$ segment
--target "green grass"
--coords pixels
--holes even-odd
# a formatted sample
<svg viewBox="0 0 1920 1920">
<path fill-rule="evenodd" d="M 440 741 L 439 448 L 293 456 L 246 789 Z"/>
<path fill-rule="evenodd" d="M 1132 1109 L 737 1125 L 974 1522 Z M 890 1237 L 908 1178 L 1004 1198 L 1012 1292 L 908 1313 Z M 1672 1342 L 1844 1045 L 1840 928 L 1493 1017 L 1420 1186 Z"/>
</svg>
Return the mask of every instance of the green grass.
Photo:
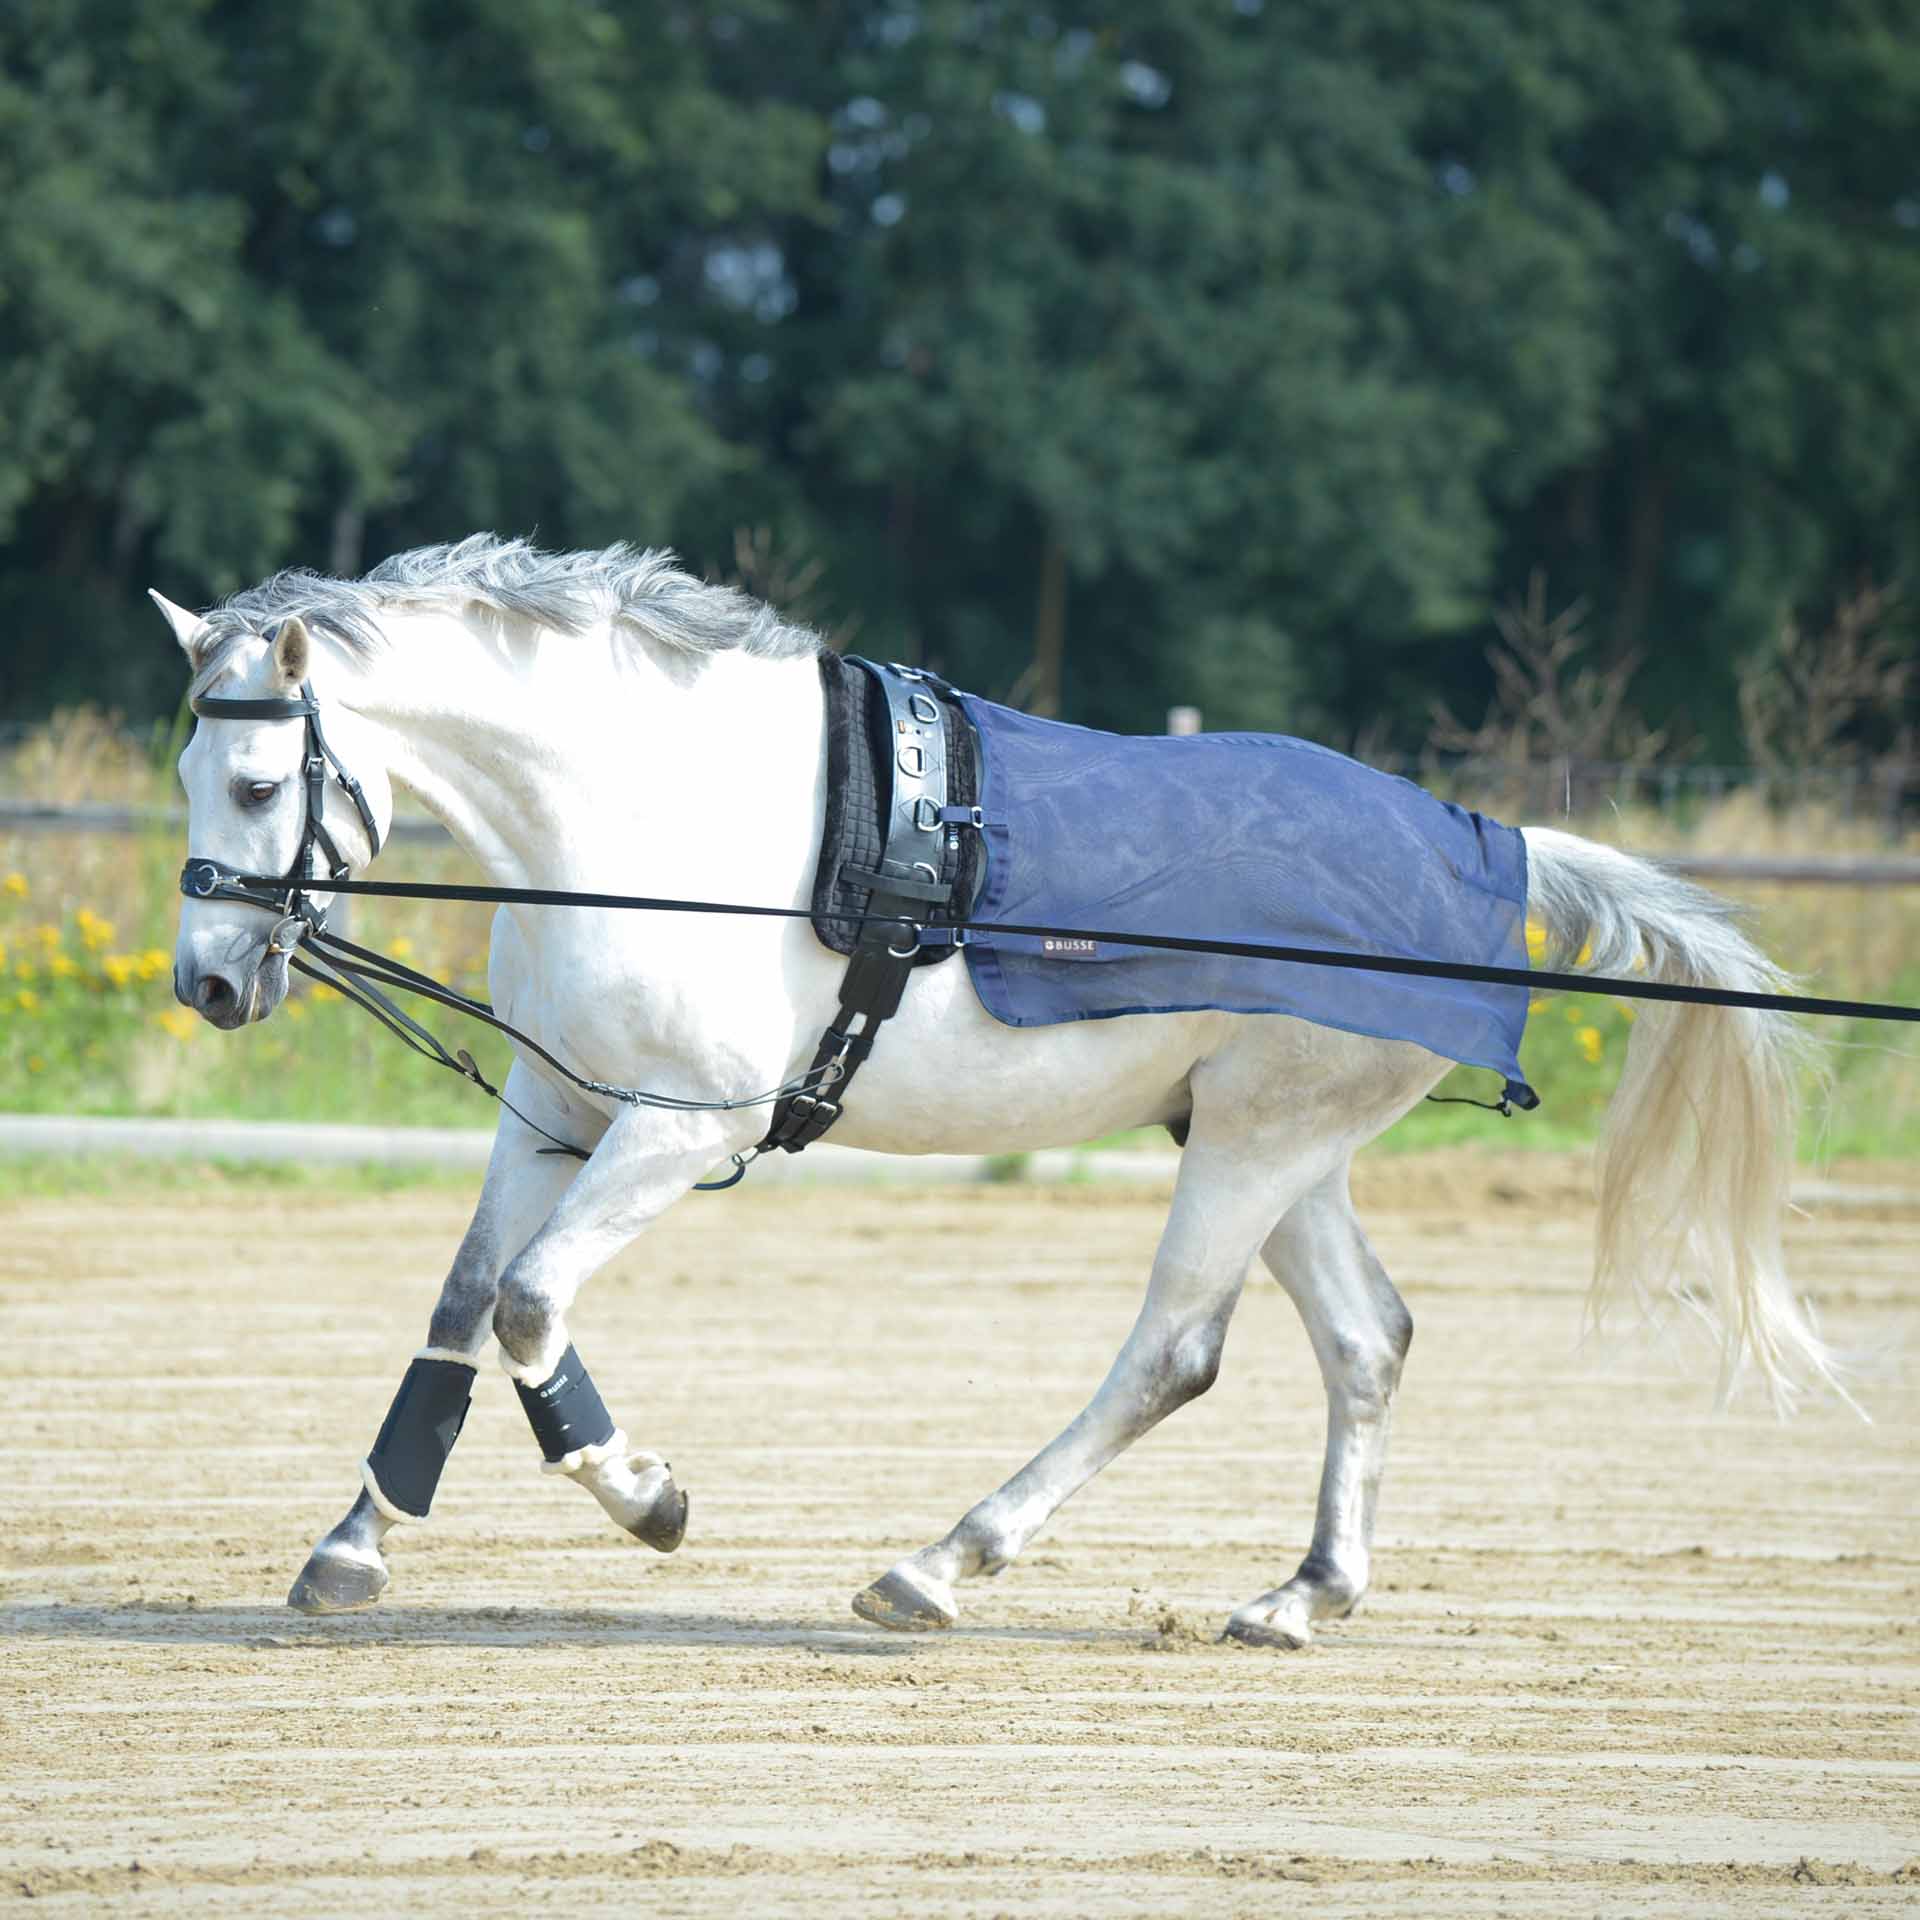
<svg viewBox="0 0 1920 1920">
<path fill-rule="evenodd" d="M 105 1155 L 74 1157 L 28 1156 L 0 1161 L 0 1208 L 25 1201 L 75 1198 L 124 1199 L 146 1195 L 209 1196 L 273 1193 L 311 1193 L 328 1197 L 377 1195 L 427 1189 L 470 1198 L 478 1195 L 480 1172 L 421 1166 L 236 1162 L 189 1159 L 128 1159 Z"/>
<path fill-rule="evenodd" d="M 174 1004 L 171 987 L 175 900 L 170 887 L 146 885 L 96 908 L 43 868 L 35 873 L 0 871 L 0 1109 L 28 1113 L 241 1118 L 484 1127 L 493 1124 L 494 1104 L 460 1077 L 417 1056 L 351 1003 L 302 981 L 273 1020 L 226 1035 Z M 355 935 L 407 956 L 419 938 L 431 972 L 483 997 L 483 934 L 472 923 L 427 931 L 404 911 L 363 914 Z M 497 1085 L 511 1063 L 507 1042 L 478 1024 L 420 1002 L 409 1008 L 454 1048 L 465 1046 Z M 140 863 L 174 862 L 171 848 Z"/>
</svg>

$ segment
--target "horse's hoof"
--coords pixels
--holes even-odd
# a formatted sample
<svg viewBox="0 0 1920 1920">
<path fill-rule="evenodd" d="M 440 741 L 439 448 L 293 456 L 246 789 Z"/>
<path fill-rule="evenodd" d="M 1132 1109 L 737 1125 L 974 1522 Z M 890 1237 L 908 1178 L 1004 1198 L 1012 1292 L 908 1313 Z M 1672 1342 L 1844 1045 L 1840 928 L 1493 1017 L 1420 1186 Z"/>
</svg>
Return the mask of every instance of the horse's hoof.
<svg viewBox="0 0 1920 1920">
<path fill-rule="evenodd" d="M 925 1632 L 952 1628 L 959 1612 L 950 1587 L 906 1567 L 896 1567 L 855 1596 L 851 1604 L 856 1614 L 877 1625 L 896 1631 Z"/>
<path fill-rule="evenodd" d="M 390 1575 L 379 1555 L 368 1556 L 325 1547 L 325 1543 L 315 1549 L 288 1593 L 288 1606 L 309 1615 L 351 1610 L 373 1604 L 388 1585 Z"/>
<path fill-rule="evenodd" d="M 663 1554 L 673 1552 L 681 1543 L 686 1533 L 690 1503 L 688 1495 L 669 1481 L 641 1523 L 629 1529 L 635 1539 Z"/>
<path fill-rule="evenodd" d="M 1297 1651 L 1306 1648 L 1312 1641 L 1312 1626 L 1304 1607 L 1291 1604 L 1274 1605 L 1257 1602 L 1231 1616 L 1224 1629 L 1223 1638 L 1248 1646 Z"/>
<path fill-rule="evenodd" d="M 572 1476 L 588 1487 L 613 1521 L 633 1539 L 662 1553 L 674 1552 L 685 1536 L 689 1507 L 688 1497 L 674 1482 L 669 1464 L 653 1453 L 637 1452 L 596 1461 L 574 1471 Z"/>
</svg>

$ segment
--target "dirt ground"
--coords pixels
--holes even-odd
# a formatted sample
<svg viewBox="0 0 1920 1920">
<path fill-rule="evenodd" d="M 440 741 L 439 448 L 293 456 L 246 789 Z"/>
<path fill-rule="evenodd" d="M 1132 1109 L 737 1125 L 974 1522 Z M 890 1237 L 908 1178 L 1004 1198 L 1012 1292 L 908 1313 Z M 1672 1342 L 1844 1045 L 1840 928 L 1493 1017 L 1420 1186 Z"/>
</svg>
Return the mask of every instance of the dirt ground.
<svg viewBox="0 0 1920 1920">
<path fill-rule="evenodd" d="M 1756 1405 L 1715 1418 L 1706 1355 L 1576 1351 L 1589 1231 L 1577 1168 L 1465 1158 L 1374 1162 L 1361 1183 L 1376 1242 L 1419 1322 L 1386 1486 L 1375 1588 L 1362 1613 L 1296 1656 L 1217 1644 L 1226 1613 L 1291 1570 L 1309 1530 L 1323 1415 L 1310 1354 L 1282 1296 L 1260 1277 L 1239 1312 L 1220 1385 L 1107 1472 L 1001 1581 L 965 1589 L 962 1626 L 943 1638 L 891 1638 L 854 1620 L 848 1597 L 901 1553 L 937 1534 L 1072 1415 L 1134 1315 L 1165 1197 L 1103 1188 L 740 1192 L 691 1200 L 586 1293 L 574 1330 L 633 1438 L 669 1453 L 694 1502 L 687 1544 L 669 1560 L 618 1540 L 585 1493 L 541 1477 L 505 1378 L 487 1370 L 431 1526 L 397 1536 L 390 1594 L 371 1614 L 307 1622 L 279 1604 L 313 1537 L 339 1515 L 464 1219 L 456 1194 L 25 1201 L 0 1214 L 0 1368 L 8 1412 L 0 1559 L 0 1902 L 66 1912 L 809 1915 L 1891 1914 L 1920 1908 L 1919 1200 L 1910 1168 L 1866 1169 L 1793 1231 L 1799 1271 L 1833 1336 L 1875 1358 L 1870 1427 L 1828 1405 L 1781 1426 Z"/>
</svg>

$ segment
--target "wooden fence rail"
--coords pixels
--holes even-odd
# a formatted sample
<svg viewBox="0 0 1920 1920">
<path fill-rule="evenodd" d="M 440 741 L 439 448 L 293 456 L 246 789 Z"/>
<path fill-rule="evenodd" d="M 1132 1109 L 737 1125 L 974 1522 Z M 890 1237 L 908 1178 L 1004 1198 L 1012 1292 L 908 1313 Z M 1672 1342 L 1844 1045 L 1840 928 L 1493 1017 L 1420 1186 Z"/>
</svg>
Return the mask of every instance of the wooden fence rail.
<svg viewBox="0 0 1920 1920">
<path fill-rule="evenodd" d="M 1843 858 L 1678 854 L 1648 855 L 1674 873 L 1709 882 L 1867 888 L 1920 886 L 1920 856 L 1890 855 Z M 181 834 L 186 818 L 180 810 L 101 807 L 58 807 L 14 800 L 0 800 L 0 835 L 36 833 Z M 402 817 L 393 821 L 389 841 L 452 845 L 443 828 L 431 820 Z"/>
</svg>

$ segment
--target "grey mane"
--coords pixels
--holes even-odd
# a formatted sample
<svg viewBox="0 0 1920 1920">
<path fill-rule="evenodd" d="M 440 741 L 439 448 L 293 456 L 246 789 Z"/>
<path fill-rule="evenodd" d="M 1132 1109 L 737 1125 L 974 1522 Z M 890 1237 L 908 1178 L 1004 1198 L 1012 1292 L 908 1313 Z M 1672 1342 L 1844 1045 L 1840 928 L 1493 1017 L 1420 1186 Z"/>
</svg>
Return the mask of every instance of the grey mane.
<svg viewBox="0 0 1920 1920">
<path fill-rule="evenodd" d="M 560 632 L 577 633 L 609 619 L 678 652 L 702 656 L 735 649 L 766 659 L 809 657 L 825 645 L 812 630 L 785 622 L 772 608 L 735 588 L 703 582 L 681 568 L 672 552 L 617 543 L 601 550 L 554 553 L 520 540 L 482 532 L 455 543 L 421 547 L 394 555 L 357 580 L 336 579 L 303 569 L 287 569 L 235 594 L 209 612 L 197 683 L 213 677 L 231 644 L 292 616 L 366 660 L 387 644 L 382 617 L 392 610 L 437 605 L 526 620 Z"/>
</svg>

